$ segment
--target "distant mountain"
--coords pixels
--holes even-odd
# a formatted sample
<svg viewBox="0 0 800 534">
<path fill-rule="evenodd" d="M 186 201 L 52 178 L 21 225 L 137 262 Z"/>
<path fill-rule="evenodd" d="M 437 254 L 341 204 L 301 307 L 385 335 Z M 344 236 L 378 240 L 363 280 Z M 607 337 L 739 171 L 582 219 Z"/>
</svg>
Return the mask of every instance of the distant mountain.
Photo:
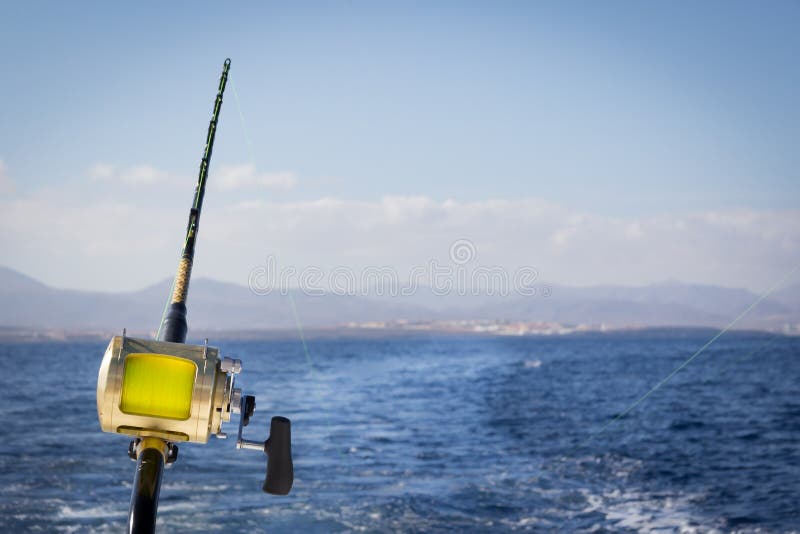
<svg viewBox="0 0 800 534">
<path fill-rule="evenodd" d="M 800 311 L 800 284 L 789 286 L 782 290 L 778 291 L 772 296 L 772 300 L 781 304 L 794 311 Z"/>
<path fill-rule="evenodd" d="M 484 316 L 494 316 L 507 310 L 515 316 L 531 316 L 564 324 L 604 324 L 617 327 L 626 326 L 646 327 L 653 326 L 700 326 L 723 327 L 758 299 L 758 295 L 743 289 L 668 282 L 641 287 L 607 286 L 580 288 L 559 286 L 553 287 L 550 298 L 515 299 L 512 304 L 503 305 L 496 303 L 481 310 Z M 783 302 L 773 298 L 764 300 L 745 317 L 738 326 L 762 329 L 781 329 L 787 324 L 797 325 L 800 314 Z"/>
<path fill-rule="evenodd" d="M 436 296 L 427 288 L 422 288 L 413 295 L 401 297 L 375 297 L 327 295 L 311 297 L 298 290 L 291 292 L 300 321 L 304 327 L 330 327 L 351 322 L 382 322 L 403 319 L 413 321 L 476 319 L 504 319 L 516 321 L 551 321 L 567 325 L 588 324 L 615 327 L 694 326 L 723 327 L 759 297 L 748 290 L 712 286 L 667 282 L 641 287 L 608 286 L 582 287 L 553 286 L 549 296 L 518 296 L 462 295 Z M 126 327 L 132 330 L 153 330 L 157 328 L 171 281 L 166 280 L 135 292 L 111 293 L 56 289 L 11 269 L 0 266 L 0 326 L 37 329 L 116 330 Z M 244 286 L 203 278 L 192 280 L 189 300 L 189 320 L 191 330 L 255 330 L 292 328 L 295 324 L 290 299 L 286 294 L 257 295 Z M 800 322 L 800 284 L 777 292 L 754 308 L 737 327 L 775 330 L 789 328 L 796 331 Z"/>
<path fill-rule="evenodd" d="M 52 288 L 11 269 L 0 267 L 0 326 L 48 329 L 109 329 L 156 330 L 170 289 L 171 278 L 135 292 L 105 293 Z M 211 330 L 291 328 L 295 326 L 289 296 L 279 294 L 257 295 L 244 286 L 199 277 L 191 282 L 189 298 L 189 328 Z M 321 297 L 307 295 L 300 291 L 292 291 L 301 324 L 310 327 L 333 326 L 348 322 L 387 321 L 402 317 L 429 319 L 434 317 L 429 310 L 404 303 L 379 302 L 359 297 L 328 295 Z"/>
</svg>

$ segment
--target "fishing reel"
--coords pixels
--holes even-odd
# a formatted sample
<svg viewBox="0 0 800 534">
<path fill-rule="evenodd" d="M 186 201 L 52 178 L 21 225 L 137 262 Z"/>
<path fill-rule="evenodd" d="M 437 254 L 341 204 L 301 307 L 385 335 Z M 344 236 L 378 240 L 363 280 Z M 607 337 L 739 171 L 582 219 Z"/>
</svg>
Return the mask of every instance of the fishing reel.
<svg viewBox="0 0 800 534">
<path fill-rule="evenodd" d="M 191 345 L 126 337 L 124 330 L 123 335 L 113 337 L 105 352 L 98 375 L 97 394 L 98 417 L 103 431 L 122 434 L 134 437 L 129 448 L 129 455 L 136 460 L 144 445 L 158 440 L 166 464 L 174 463 L 178 454 L 177 442 L 207 443 L 211 435 L 224 439 L 228 435 L 222 431 L 222 424 L 230 421 L 232 414 L 239 414 L 236 449 L 262 450 L 267 456 L 267 469 L 263 492 L 279 495 L 288 495 L 293 483 L 293 467 L 291 451 L 291 431 L 289 419 L 277 416 L 272 418 L 268 437 L 264 442 L 243 439 L 243 430 L 250 422 L 256 407 L 255 396 L 242 394 L 242 390 L 236 386 L 236 378 L 242 369 L 242 360 L 220 357 L 218 348 L 202 345 Z"/>
</svg>

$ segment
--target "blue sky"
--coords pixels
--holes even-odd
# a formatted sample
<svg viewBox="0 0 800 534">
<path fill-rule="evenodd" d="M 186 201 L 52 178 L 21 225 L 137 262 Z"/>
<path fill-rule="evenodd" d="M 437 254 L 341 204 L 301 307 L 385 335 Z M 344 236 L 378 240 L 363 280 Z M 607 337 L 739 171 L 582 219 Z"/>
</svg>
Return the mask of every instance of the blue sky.
<svg viewBox="0 0 800 534">
<path fill-rule="evenodd" d="M 0 87 L 0 155 L 5 203 L 16 203 L 16 213 L 46 209 L 60 197 L 85 213 L 116 202 L 182 220 L 189 201 L 222 60 L 232 57 L 232 77 L 255 154 L 252 162 L 232 90 L 227 93 L 211 171 L 228 185 L 209 196 L 209 207 L 231 224 L 227 242 L 237 226 L 233 212 L 261 204 L 265 213 L 239 222 L 240 231 L 279 214 L 292 219 L 332 198 L 344 213 L 400 202 L 404 209 L 446 211 L 449 218 L 432 229 L 441 241 L 413 248 L 414 236 L 398 231 L 397 240 L 408 246 L 393 257 L 360 233 L 358 251 L 318 253 L 331 238 L 318 229 L 293 242 L 292 227 L 263 227 L 260 257 L 277 245 L 296 263 L 401 263 L 412 255 L 419 262 L 457 237 L 486 234 L 477 245 L 499 264 L 534 263 L 561 283 L 642 283 L 675 278 L 756 288 L 797 259 L 796 209 L 800 193 L 800 152 L 793 146 L 800 133 L 798 3 L 680 2 L 536 3 L 532 2 L 312 3 L 169 4 L 64 4 L 52 2 L 0 6 L 0 66 L 5 81 Z M 705 240 L 718 244 L 713 265 L 747 264 L 740 275 L 689 268 L 658 272 L 659 255 L 673 254 L 678 237 L 619 254 L 654 258 L 635 272 L 610 267 L 608 275 L 571 272 L 558 262 L 580 261 L 582 256 L 543 250 L 580 226 L 658 227 L 653 236 L 675 223 L 735 217 L 738 222 L 708 229 Z M 116 283 L 92 272 L 113 256 L 112 236 L 92 236 L 85 218 L 62 246 L 40 239 L 44 231 L 16 218 L 4 227 L 5 263 L 57 285 L 111 289 Z M 552 231 L 541 243 L 532 237 L 529 257 L 516 256 L 490 234 L 507 231 L 475 217 L 491 199 L 513 202 L 535 198 L 560 214 L 557 221 L 526 220 L 525 232 Z M 127 274 L 130 289 L 159 279 L 173 268 L 173 239 L 147 237 L 154 230 L 145 224 L 127 239 L 167 266 Z M 745 219 L 761 226 L 747 228 L 747 236 L 760 235 L 759 257 L 736 256 L 736 247 L 753 245 L 739 234 Z M 240 283 L 246 272 L 208 261 L 206 274 Z M 256 259 L 216 247 L 213 234 L 207 247 L 251 266 Z M 40 265 L 48 254 L 61 258 L 63 269 L 51 272 Z M 109 214 L 103 225 L 130 227 L 133 221 Z M 355 229 L 345 225 L 330 231 L 341 238 Z M 442 207 L 449 201 L 465 208 L 460 211 Z M 172 230 L 179 243 L 182 223 Z M 421 233 L 425 216 L 415 216 Z"/>
</svg>

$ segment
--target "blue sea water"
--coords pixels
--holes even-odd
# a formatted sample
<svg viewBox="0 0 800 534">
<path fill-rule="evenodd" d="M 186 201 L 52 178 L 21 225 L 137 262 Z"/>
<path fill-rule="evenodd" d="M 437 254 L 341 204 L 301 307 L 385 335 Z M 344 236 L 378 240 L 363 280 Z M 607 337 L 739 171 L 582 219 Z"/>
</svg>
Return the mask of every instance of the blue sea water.
<svg viewBox="0 0 800 534">
<path fill-rule="evenodd" d="M 164 474 L 158 522 L 161 532 L 355 532 L 517 531 L 568 532 L 800 532 L 800 339 L 739 334 L 726 335 L 639 406 L 588 442 L 589 438 L 699 348 L 710 337 L 708 333 L 665 332 L 650 334 L 534 338 L 448 337 L 310 340 L 310 363 L 298 341 L 218 341 L 222 351 L 245 361 L 241 383 L 259 402 L 247 436 L 264 440 L 268 418 L 277 414 L 292 418 L 296 477 L 290 497 L 263 495 L 264 458 L 259 453 L 235 450 L 233 439 L 181 446 L 179 461 Z M 105 342 L 0 344 L 0 414 L 0 532 L 121 532 L 125 527 L 134 465 L 126 456 L 128 439 L 99 431 L 95 405 L 96 375 Z"/>
</svg>

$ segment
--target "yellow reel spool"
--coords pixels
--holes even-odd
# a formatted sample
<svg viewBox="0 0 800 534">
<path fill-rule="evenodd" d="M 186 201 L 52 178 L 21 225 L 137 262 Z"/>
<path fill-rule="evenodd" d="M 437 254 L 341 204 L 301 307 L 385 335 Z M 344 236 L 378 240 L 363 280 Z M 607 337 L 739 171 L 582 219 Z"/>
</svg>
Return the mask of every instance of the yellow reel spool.
<svg viewBox="0 0 800 534">
<path fill-rule="evenodd" d="M 193 391 L 197 368 L 193 361 L 162 354 L 134 353 L 125 358 L 120 410 L 128 414 L 184 420 L 190 418 Z"/>
</svg>

